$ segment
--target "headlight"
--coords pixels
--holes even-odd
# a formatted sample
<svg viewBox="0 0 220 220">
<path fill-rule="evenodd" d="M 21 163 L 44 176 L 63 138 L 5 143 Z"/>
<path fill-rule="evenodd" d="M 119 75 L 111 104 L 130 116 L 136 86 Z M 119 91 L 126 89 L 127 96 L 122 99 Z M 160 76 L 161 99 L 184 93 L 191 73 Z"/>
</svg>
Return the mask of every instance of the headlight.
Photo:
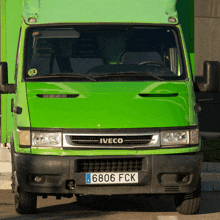
<svg viewBox="0 0 220 220">
<path fill-rule="evenodd" d="M 182 145 L 189 144 L 189 130 L 169 130 L 167 131 L 162 131 L 161 134 L 161 145 Z"/>
<path fill-rule="evenodd" d="M 59 147 L 63 146 L 61 144 L 61 133 L 55 132 L 57 133 L 50 133 L 36 132 L 32 132 L 32 146 L 43 146 L 48 147 L 46 146 L 51 147 L 51 146 L 55 147 Z"/>
</svg>

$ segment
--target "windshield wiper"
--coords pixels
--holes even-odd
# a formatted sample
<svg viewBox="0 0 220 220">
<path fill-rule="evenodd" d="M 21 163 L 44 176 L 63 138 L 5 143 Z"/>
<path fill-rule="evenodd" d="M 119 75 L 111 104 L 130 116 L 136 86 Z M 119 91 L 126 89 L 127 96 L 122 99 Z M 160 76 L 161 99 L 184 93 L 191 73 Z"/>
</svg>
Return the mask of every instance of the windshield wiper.
<svg viewBox="0 0 220 220">
<path fill-rule="evenodd" d="M 94 82 L 98 81 L 96 80 L 91 77 L 84 75 L 80 73 L 73 73 L 75 74 L 69 73 L 52 73 L 54 74 L 44 75 L 31 77 L 25 78 L 28 79 L 34 79 L 49 78 L 66 77 L 72 77 L 72 78 L 81 76 L 81 77 L 89 79 L 89 80 Z"/>
<path fill-rule="evenodd" d="M 118 76 L 124 75 L 128 76 L 128 74 L 133 74 L 130 76 L 150 76 L 160 81 L 166 81 L 162 78 L 151 74 L 151 73 L 143 71 L 128 71 L 126 72 L 119 72 L 102 74 L 94 76 L 93 78 L 105 77 Z"/>
</svg>

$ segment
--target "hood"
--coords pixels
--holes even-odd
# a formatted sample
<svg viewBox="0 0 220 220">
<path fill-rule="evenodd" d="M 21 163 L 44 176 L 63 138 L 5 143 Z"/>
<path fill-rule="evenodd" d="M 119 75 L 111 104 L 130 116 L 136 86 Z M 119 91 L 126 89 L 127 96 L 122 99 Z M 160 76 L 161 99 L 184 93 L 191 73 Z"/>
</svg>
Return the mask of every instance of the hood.
<svg viewBox="0 0 220 220">
<path fill-rule="evenodd" d="M 95 129 L 110 128 L 136 128 L 159 127 L 164 127 L 189 126 L 189 103 L 186 82 L 151 82 L 85 82 L 81 83 L 65 82 L 31 82 L 26 83 L 28 103 L 31 127 L 40 128 L 91 128 Z"/>
</svg>

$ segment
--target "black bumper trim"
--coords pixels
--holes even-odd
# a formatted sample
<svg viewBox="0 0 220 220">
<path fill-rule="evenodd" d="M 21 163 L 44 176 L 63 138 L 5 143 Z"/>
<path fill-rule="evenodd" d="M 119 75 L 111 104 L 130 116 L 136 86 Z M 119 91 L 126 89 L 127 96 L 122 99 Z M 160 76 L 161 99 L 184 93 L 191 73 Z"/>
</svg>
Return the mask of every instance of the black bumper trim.
<svg viewBox="0 0 220 220">
<path fill-rule="evenodd" d="M 116 156 L 86 156 L 88 157 L 62 156 L 36 155 L 20 154 L 14 153 L 14 156 L 19 186 L 24 190 L 28 192 L 33 192 L 39 194 L 87 194 L 101 195 L 118 194 L 144 194 L 152 194 L 150 193 L 158 194 L 171 193 L 169 194 L 178 193 L 190 193 L 196 190 L 199 182 L 203 158 L 203 156 L 193 154 L 164 155 Z M 77 160 L 79 159 L 130 158 L 132 157 L 143 158 L 143 166 L 142 171 L 138 171 L 139 175 L 139 181 L 137 184 L 111 185 L 89 185 L 85 183 L 85 173 L 77 173 Z M 43 175 L 46 181 L 42 183 L 37 183 L 33 181 L 33 175 Z M 66 188 L 66 183 L 71 180 L 74 180 L 75 184 L 75 188 L 71 190 Z M 161 181 L 161 176 L 162 174 L 170 175 L 171 179 L 166 182 Z M 179 176 L 183 176 L 188 175 L 188 182 L 178 182 Z"/>
</svg>

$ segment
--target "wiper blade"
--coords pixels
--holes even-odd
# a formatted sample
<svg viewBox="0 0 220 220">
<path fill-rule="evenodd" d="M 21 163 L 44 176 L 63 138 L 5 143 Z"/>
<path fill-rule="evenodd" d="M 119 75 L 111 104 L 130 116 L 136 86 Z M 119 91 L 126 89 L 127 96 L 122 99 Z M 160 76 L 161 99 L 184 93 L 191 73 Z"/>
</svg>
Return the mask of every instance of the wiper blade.
<svg viewBox="0 0 220 220">
<path fill-rule="evenodd" d="M 69 73 L 54 73 L 52 74 L 39 76 L 29 77 L 25 79 L 37 79 L 46 78 L 50 78 L 65 77 L 80 77 L 78 76 L 85 78 L 90 79 L 88 80 L 96 82 L 98 80 L 96 80 L 91 77 L 84 75 L 80 73 L 73 73 L 75 74 Z"/>
<path fill-rule="evenodd" d="M 94 76 L 93 78 L 105 77 L 112 76 L 118 76 L 132 74 L 133 77 L 133 75 L 136 76 L 150 76 L 160 81 L 166 81 L 162 78 L 151 74 L 151 73 L 143 71 L 128 71 L 126 72 L 119 72 L 102 74 Z"/>
<path fill-rule="evenodd" d="M 91 81 L 97 82 L 96 81 L 98 80 L 93 79 L 93 78 L 80 73 L 73 73 L 77 75 L 77 76 L 81 76 L 90 80 Z"/>
</svg>

